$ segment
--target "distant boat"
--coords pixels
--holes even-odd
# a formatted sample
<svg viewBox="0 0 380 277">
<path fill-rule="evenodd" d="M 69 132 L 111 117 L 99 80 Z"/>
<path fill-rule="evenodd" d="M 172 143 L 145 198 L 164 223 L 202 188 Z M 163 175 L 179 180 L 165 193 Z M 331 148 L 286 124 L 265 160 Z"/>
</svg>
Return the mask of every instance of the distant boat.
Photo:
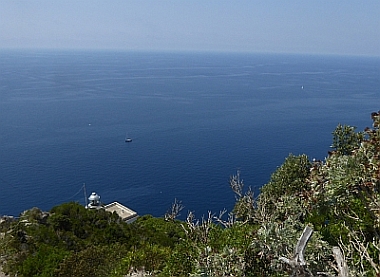
<svg viewBox="0 0 380 277">
<path fill-rule="evenodd" d="M 132 137 L 131 139 L 128 135 L 128 133 L 125 138 L 125 142 L 132 142 Z"/>
</svg>

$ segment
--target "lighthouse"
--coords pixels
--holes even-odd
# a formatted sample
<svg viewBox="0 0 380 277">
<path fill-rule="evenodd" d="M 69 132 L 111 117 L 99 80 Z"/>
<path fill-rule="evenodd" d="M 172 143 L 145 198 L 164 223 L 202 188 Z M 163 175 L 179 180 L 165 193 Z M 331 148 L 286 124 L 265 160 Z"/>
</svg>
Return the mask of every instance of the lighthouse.
<svg viewBox="0 0 380 277">
<path fill-rule="evenodd" d="M 96 192 L 92 192 L 92 193 L 88 198 L 89 202 L 86 207 L 86 208 L 93 209 L 98 209 L 102 208 L 101 202 L 100 201 L 100 197 Z"/>
</svg>

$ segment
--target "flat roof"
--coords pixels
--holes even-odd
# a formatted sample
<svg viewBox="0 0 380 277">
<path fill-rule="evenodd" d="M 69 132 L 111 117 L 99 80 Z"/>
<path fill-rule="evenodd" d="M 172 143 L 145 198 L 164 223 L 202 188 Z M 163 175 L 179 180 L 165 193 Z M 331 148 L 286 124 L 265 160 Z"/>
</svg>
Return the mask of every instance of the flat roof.
<svg viewBox="0 0 380 277">
<path fill-rule="evenodd" d="M 104 206 L 104 209 L 112 213 L 115 212 L 125 221 L 129 221 L 129 220 L 134 218 L 138 216 L 136 212 L 119 203 L 119 202 L 114 201 L 116 202 L 113 202 Z"/>
</svg>

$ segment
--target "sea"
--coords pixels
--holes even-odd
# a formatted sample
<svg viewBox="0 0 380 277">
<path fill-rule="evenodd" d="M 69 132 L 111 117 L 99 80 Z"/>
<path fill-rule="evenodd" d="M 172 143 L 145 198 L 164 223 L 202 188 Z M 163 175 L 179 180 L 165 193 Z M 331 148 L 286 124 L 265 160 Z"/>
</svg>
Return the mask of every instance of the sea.
<svg viewBox="0 0 380 277">
<path fill-rule="evenodd" d="M 17 215 L 34 206 L 48 212 L 53 206 L 72 201 L 85 205 L 87 197 L 93 192 L 99 194 L 104 204 L 118 201 L 141 215 L 163 216 L 175 201 L 184 205 L 180 217 L 185 217 L 190 210 L 199 218 L 210 213 L 218 214 L 225 209 L 229 213 L 233 208 L 236 198 L 229 186 L 229 178 L 239 172 L 247 190 L 250 186 L 257 196 L 262 186 L 269 182 L 272 173 L 291 155 L 307 154 L 310 159 L 324 160 L 332 142 L 332 132 L 339 123 L 357 127 L 358 132 L 371 124 L 370 112 L 380 110 L 380 57 L 243 53 L 131 52 L 107 51 L 1 50 L 0 55 L 0 215 Z M 125 143 L 126 136 L 132 138 L 132 142 Z"/>
</svg>

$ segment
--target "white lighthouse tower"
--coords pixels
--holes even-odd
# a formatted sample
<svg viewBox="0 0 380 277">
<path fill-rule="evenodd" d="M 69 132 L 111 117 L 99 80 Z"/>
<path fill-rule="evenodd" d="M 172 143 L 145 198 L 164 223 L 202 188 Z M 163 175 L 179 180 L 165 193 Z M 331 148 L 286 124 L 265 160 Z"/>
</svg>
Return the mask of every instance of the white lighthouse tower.
<svg viewBox="0 0 380 277">
<path fill-rule="evenodd" d="M 93 209 L 98 209 L 102 208 L 101 202 L 100 201 L 100 197 L 96 192 L 92 192 L 92 193 L 88 198 L 89 202 L 86 207 L 86 208 Z"/>
</svg>

